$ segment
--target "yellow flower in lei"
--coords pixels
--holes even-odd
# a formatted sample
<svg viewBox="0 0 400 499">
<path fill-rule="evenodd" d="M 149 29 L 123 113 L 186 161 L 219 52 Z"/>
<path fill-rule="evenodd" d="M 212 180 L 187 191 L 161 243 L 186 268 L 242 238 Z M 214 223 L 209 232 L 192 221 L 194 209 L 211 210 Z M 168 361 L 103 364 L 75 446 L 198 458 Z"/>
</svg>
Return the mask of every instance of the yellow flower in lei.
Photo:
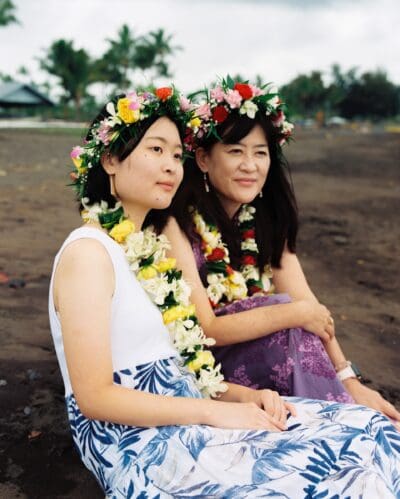
<svg viewBox="0 0 400 499">
<path fill-rule="evenodd" d="M 158 264 L 154 265 L 154 266 L 158 272 L 165 272 L 172 269 L 176 266 L 176 259 L 174 258 L 167 258 L 165 259 L 160 261 Z"/>
<path fill-rule="evenodd" d="M 132 221 L 126 219 L 121 222 L 117 224 L 113 227 L 109 233 L 109 234 L 116 242 L 121 243 L 125 241 L 126 237 L 130 234 L 135 231 L 135 226 Z"/>
<path fill-rule="evenodd" d="M 136 109 L 134 110 L 130 108 L 131 104 L 131 100 L 125 97 L 118 100 L 117 105 L 117 113 L 120 118 L 126 123 L 134 123 L 139 120 L 140 116 L 140 110 Z"/>
<path fill-rule="evenodd" d="M 154 266 L 150 265 L 150 266 L 143 267 L 138 273 L 138 278 L 141 279 L 148 280 L 154 278 L 157 274 L 157 270 Z"/>
<path fill-rule="evenodd" d="M 192 372 L 195 372 L 202 368 L 203 366 L 207 366 L 214 367 L 215 360 L 214 357 L 210 351 L 206 350 L 207 351 L 197 351 L 196 354 L 196 358 L 188 363 L 187 366 Z"/>
<path fill-rule="evenodd" d="M 195 315 L 195 306 L 192 304 L 188 306 L 177 305 L 167 310 L 163 313 L 163 320 L 165 324 L 173 322 L 179 319 L 184 319 Z"/>
</svg>

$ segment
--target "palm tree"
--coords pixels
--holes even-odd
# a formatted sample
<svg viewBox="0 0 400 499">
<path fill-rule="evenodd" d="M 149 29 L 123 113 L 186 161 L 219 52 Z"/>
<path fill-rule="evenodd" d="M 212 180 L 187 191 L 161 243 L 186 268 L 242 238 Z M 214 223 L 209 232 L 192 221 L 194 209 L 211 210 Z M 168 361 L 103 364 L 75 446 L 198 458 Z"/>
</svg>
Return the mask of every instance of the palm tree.
<svg viewBox="0 0 400 499">
<path fill-rule="evenodd" d="M 73 100 L 78 118 L 81 105 L 82 98 L 87 95 L 87 86 L 93 81 L 92 74 L 92 62 L 87 52 L 83 49 L 75 50 L 72 41 L 61 39 L 54 42 L 49 48 L 45 58 L 40 60 L 41 68 L 60 79 L 61 85 L 65 91 L 64 98 L 66 102 Z"/>
<path fill-rule="evenodd" d="M 13 11 L 15 10 L 15 6 L 11 0 L 0 0 L 0 26 L 6 26 L 9 24 L 13 23 L 17 23 L 19 22 L 15 16 Z"/>
<path fill-rule="evenodd" d="M 95 62 L 95 77 L 96 81 L 107 81 L 113 84 L 117 88 L 121 90 L 127 88 L 131 82 L 131 72 L 134 67 L 135 53 L 137 40 L 135 38 L 133 33 L 125 23 L 120 29 L 115 40 L 111 39 L 107 39 L 109 47 L 101 58 Z"/>
<path fill-rule="evenodd" d="M 169 70 L 169 66 L 166 60 L 167 57 L 174 55 L 177 51 L 182 50 L 182 46 L 172 46 L 171 43 L 174 35 L 167 35 L 164 29 L 160 28 L 156 31 L 152 31 L 141 39 L 141 43 L 138 45 L 135 59 L 136 65 L 142 69 L 146 69 L 155 68 L 156 75 L 166 77 L 172 76 Z"/>
</svg>

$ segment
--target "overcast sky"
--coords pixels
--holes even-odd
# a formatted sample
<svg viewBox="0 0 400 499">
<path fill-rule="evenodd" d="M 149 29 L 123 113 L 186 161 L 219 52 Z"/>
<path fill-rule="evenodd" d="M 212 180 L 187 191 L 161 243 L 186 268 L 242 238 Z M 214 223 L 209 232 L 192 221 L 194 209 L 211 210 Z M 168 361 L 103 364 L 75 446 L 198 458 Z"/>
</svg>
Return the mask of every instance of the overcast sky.
<svg viewBox="0 0 400 499">
<path fill-rule="evenodd" d="M 298 74 L 317 69 L 328 72 L 331 64 L 337 62 L 346 70 L 357 65 L 361 71 L 382 68 L 386 70 L 390 79 L 400 85 L 400 0 L 213 0 L 137 0 L 13 0 L 21 24 L 0 28 L 0 72 L 13 74 L 23 64 L 42 82 L 45 78 L 38 73 L 36 58 L 57 38 L 73 39 L 76 48 L 84 48 L 93 56 L 99 56 L 106 48 L 105 39 L 114 37 L 122 24 L 126 23 L 139 35 L 161 27 L 174 36 L 174 42 L 184 48 L 171 62 L 175 83 L 183 90 L 195 90 L 218 75 L 241 73 L 251 78 L 258 73 L 267 81 L 273 81 L 279 85 L 287 82 Z"/>
</svg>

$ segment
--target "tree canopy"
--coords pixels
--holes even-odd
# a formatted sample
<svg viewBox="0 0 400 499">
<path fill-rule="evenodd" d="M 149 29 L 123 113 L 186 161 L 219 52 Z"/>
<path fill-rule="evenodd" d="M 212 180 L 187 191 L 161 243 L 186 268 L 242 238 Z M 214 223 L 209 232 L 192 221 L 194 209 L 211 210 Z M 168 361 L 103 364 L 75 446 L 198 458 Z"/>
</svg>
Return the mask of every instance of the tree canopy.
<svg viewBox="0 0 400 499">
<path fill-rule="evenodd" d="M 17 23 L 19 22 L 16 17 L 14 13 L 15 7 L 12 1 L 10 0 L 0 0 L 0 27 L 2 26 L 6 26 L 12 23 Z"/>
</svg>

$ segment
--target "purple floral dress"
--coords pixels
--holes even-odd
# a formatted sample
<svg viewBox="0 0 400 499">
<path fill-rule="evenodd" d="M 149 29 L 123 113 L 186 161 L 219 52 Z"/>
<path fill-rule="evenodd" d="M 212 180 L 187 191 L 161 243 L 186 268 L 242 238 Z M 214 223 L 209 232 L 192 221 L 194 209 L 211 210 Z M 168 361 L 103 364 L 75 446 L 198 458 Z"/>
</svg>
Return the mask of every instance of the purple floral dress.
<svg viewBox="0 0 400 499">
<path fill-rule="evenodd" d="M 347 403 L 354 402 L 337 377 L 333 366 L 319 337 L 299 327 L 283 330 L 252 340 L 212 349 L 217 362 L 222 364 L 222 370 L 226 380 L 235 383 L 257 389 L 269 388 L 278 391 L 281 395 L 294 396 Z M 217 316 L 237 313 L 259 307 L 286 303 L 290 303 L 291 299 L 287 294 L 273 294 L 275 295 L 254 296 L 225 305 L 215 310 Z M 201 249 L 199 240 L 195 237 L 191 242 L 198 270 L 203 283 L 206 287 L 206 276 L 205 259 Z"/>
</svg>

